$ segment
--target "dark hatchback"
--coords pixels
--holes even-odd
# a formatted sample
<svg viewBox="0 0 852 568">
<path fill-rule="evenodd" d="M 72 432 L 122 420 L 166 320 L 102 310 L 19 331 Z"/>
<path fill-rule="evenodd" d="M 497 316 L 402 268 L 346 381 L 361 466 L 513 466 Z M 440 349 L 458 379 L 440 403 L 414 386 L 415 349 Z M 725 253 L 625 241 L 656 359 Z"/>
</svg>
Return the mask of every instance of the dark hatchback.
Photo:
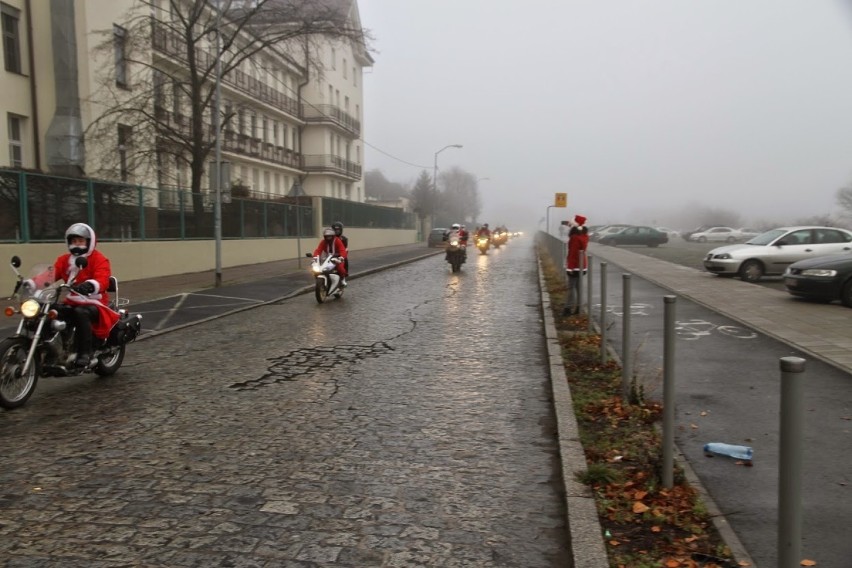
<svg viewBox="0 0 852 568">
<path fill-rule="evenodd" d="M 623 245 L 643 245 L 649 247 L 655 247 L 668 242 L 668 236 L 667 234 L 652 227 L 646 226 L 629 226 L 616 233 L 612 233 L 601 236 L 598 242 L 604 245 L 616 246 Z"/>
<path fill-rule="evenodd" d="M 852 254 L 838 254 L 817 257 L 796 262 L 789 266 L 783 276 L 783 281 L 788 292 L 796 297 L 818 301 L 829 302 L 837 300 L 847 307 L 852 307 Z"/>
</svg>

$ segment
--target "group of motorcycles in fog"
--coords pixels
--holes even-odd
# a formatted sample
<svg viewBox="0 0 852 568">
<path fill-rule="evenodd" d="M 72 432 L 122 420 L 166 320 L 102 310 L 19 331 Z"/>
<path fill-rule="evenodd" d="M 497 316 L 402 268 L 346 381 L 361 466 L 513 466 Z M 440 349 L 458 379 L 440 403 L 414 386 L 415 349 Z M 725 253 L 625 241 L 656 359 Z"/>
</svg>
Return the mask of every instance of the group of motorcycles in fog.
<svg viewBox="0 0 852 568">
<path fill-rule="evenodd" d="M 452 231 L 445 234 L 446 246 L 446 260 L 451 266 L 452 272 L 460 272 L 461 265 L 465 263 L 467 254 L 466 248 L 468 239 L 461 237 L 458 231 Z M 490 247 L 498 248 L 508 242 L 509 236 L 509 231 L 501 227 L 490 233 L 482 233 L 474 235 L 474 244 L 482 255 L 486 255 Z"/>
</svg>

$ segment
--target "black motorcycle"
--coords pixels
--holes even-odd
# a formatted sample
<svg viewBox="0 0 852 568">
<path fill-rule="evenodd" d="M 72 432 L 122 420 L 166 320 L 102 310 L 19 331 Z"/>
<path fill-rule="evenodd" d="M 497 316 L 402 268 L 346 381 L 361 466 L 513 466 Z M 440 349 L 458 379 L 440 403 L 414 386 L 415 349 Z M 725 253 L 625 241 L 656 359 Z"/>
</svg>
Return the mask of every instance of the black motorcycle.
<svg viewBox="0 0 852 568">
<path fill-rule="evenodd" d="M 14 335 L 0 341 L 0 407 L 12 409 L 23 405 L 33 393 L 40 377 L 64 377 L 92 373 L 102 376 L 112 375 L 121 367 L 127 344 L 135 339 L 141 330 L 141 314 L 130 314 L 125 307 L 129 302 L 118 297 L 118 280 L 111 276 L 108 290 L 115 297 L 108 307 L 117 313 L 119 318 L 106 339 L 93 338 L 94 346 L 93 356 L 88 366 L 80 367 L 76 365 L 75 332 L 73 325 L 63 319 L 64 310 L 60 304 L 61 297 L 74 285 L 74 280 L 63 284 L 53 280 L 53 265 L 39 264 L 31 272 L 32 277 L 25 280 L 18 270 L 21 265 L 20 257 L 14 256 L 10 263 L 18 278 L 11 299 L 21 302 L 16 306 L 5 307 L 5 315 L 9 317 L 20 315 L 20 321 Z M 74 262 L 82 269 L 87 265 L 87 258 L 81 257 Z"/>
</svg>

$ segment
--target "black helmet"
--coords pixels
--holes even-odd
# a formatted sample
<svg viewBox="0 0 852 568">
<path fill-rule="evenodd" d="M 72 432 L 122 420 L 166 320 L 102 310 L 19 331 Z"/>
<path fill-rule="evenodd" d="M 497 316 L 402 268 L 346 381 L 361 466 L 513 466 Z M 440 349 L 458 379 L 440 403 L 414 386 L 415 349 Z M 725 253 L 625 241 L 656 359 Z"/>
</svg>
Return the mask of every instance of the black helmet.
<svg viewBox="0 0 852 568">
<path fill-rule="evenodd" d="M 489 229 L 489 225 L 488 223 L 484 223 L 483 226 L 483 227 L 487 229 L 488 227 Z"/>
<path fill-rule="evenodd" d="M 65 238 L 69 251 L 75 256 L 80 256 L 88 254 L 94 248 L 93 243 L 93 238 L 94 234 L 92 230 L 87 224 L 81 223 L 74 223 L 66 231 Z M 84 238 L 86 241 L 86 245 L 85 249 L 78 247 L 72 247 L 71 240 L 74 237 Z"/>
<path fill-rule="evenodd" d="M 343 222 L 337 221 L 333 223 L 332 222 L 331 227 L 334 231 L 334 233 L 338 236 L 342 235 L 344 227 L 342 223 Z"/>
</svg>

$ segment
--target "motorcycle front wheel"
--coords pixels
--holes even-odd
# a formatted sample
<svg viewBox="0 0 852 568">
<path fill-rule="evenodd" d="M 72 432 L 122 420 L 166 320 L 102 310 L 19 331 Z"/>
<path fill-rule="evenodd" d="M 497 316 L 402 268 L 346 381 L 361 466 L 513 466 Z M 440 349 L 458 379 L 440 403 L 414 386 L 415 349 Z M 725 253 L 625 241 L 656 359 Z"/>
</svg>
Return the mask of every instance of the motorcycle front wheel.
<svg viewBox="0 0 852 568">
<path fill-rule="evenodd" d="M 23 338 L 8 338 L 0 342 L 0 406 L 7 409 L 13 409 L 23 405 L 34 392 L 38 379 L 38 357 L 34 359 L 26 374 L 22 373 L 30 346 L 30 340 Z"/>
<path fill-rule="evenodd" d="M 318 278 L 317 277 L 315 285 L 315 296 L 318 303 L 323 303 L 327 297 L 327 290 L 324 279 Z"/>
<path fill-rule="evenodd" d="M 97 364 L 94 369 L 95 373 L 100 376 L 111 376 L 119 369 L 123 361 L 126 345 L 121 345 L 121 346 L 99 356 Z"/>
</svg>

